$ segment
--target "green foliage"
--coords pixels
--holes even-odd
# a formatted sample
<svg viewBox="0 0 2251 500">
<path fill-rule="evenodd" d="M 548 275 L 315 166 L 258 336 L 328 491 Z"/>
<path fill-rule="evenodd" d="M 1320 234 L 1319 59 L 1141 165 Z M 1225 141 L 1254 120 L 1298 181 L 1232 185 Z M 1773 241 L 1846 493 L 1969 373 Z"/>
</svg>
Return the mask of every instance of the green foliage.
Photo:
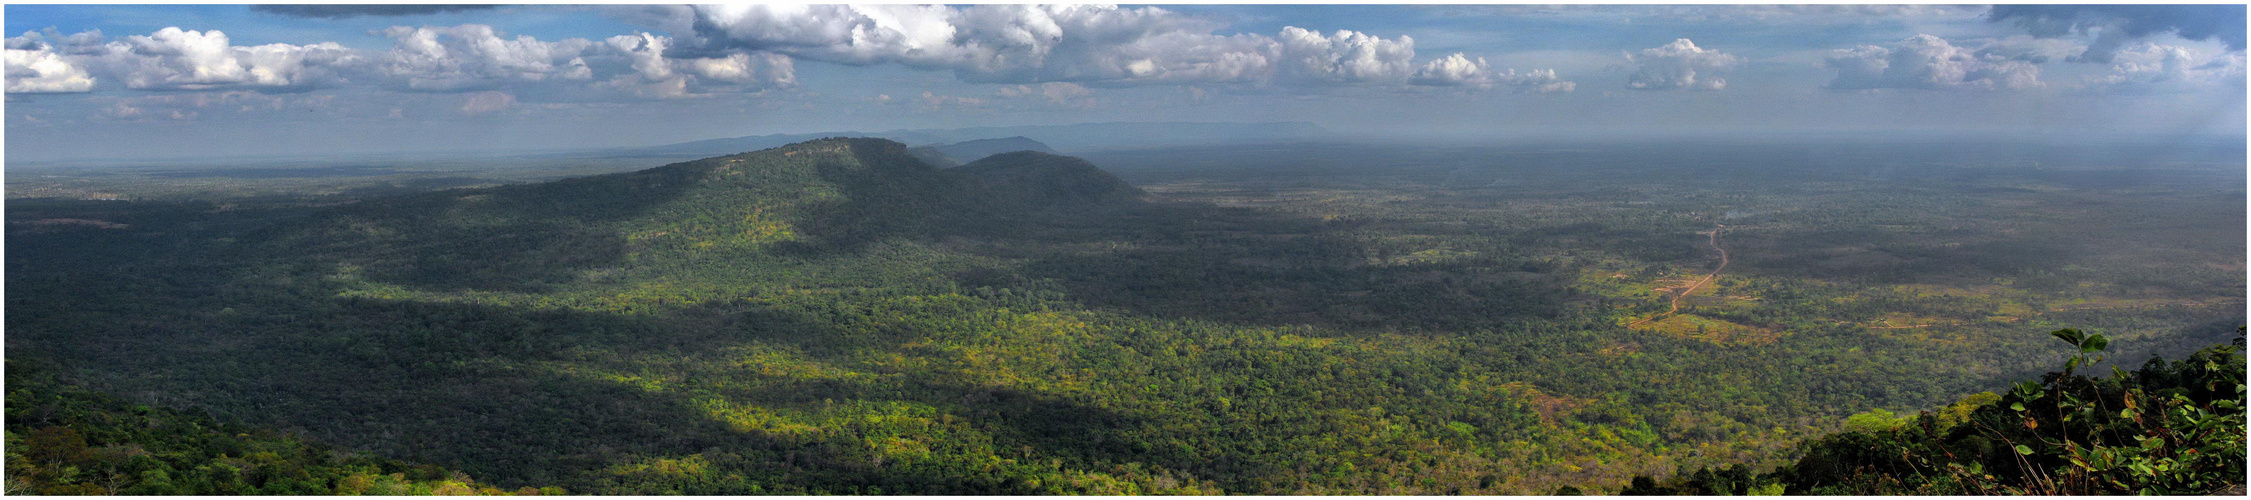
<svg viewBox="0 0 2251 500">
<path fill-rule="evenodd" d="M 2210 494 L 2241 484 L 2245 473 L 2244 355 L 2238 345 L 2213 346 L 2171 363 L 2155 358 L 2134 372 L 2116 368 L 2105 378 L 2076 375 L 2074 369 L 2097 361 L 2108 342 L 2104 336 L 2066 329 L 2053 334 L 2076 349 L 2063 371 L 2049 373 L 2037 382 L 2019 382 L 2006 395 L 1978 394 L 1936 413 L 1926 412 L 1899 425 L 1866 423 L 1886 416 L 1862 414 L 1843 432 L 1807 442 L 1801 460 L 1767 474 L 1750 475 L 1735 466 L 1719 472 L 1704 469 L 1659 483 L 1640 477 L 1624 494 L 1745 494 L 1743 485 L 1780 486 L 1792 494 L 1908 495 L 2023 494 L 2063 495 Z"/>
<path fill-rule="evenodd" d="M 526 487 L 509 492 L 469 479 L 466 475 L 427 465 L 413 465 L 334 449 L 291 434 L 218 422 L 206 416 L 171 409 L 129 403 L 60 381 L 55 370 L 36 360 L 7 360 L 6 433 L 6 490 L 9 494 L 64 495 L 560 495 L 563 489 Z"/>
<path fill-rule="evenodd" d="M 1875 432 L 1891 430 L 1898 428 L 1912 422 L 1912 418 L 1901 418 L 1886 410 L 1877 409 L 1869 412 L 1853 415 L 1847 418 L 1844 425 L 1846 430 L 1857 432 Z"/>
</svg>

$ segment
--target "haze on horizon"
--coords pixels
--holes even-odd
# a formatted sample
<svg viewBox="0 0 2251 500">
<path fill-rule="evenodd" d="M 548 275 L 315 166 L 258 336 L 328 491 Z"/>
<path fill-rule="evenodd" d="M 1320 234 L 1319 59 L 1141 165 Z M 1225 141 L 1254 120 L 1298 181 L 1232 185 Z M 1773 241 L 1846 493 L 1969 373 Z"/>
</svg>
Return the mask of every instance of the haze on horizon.
<svg viewBox="0 0 2251 500">
<path fill-rule="evenodd" d="M 1348 136 L 1374 139 L 1495 137 L 1512 135 L 2003 134 L 2068 137 L 2244 135 L 2246 11 L 2242 5 L 2142 6 L 1759 5 L 1755 6 L 782 6 L 461 6 L 9 5 L 6 9 L 6 156 L 29 161 L 632 147 L 758 134 L 1130 121 L 1311 122 Z"/>
</svg>

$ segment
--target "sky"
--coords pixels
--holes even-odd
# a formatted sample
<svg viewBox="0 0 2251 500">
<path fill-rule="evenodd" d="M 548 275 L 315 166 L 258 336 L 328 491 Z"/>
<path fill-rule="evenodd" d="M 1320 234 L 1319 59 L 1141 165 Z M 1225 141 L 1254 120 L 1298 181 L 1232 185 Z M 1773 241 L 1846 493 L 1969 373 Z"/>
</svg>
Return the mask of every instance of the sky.
<svg viewBox="0 0 2251 500">
<path fill-rule="evenodd" d="M 2067 137 L 2245 134 L 2245 10 L 2243 6 L 1673 5 L 1162 5 L 759 6 L 597 5 L 444 6 L 38 5 L 6 5 L 5 155 L 19 161 L 552 150 L 653 145 L 743 135 L 1126 121 L 1311 122 L 1352 137 L 1479 139 L 1524 136 L 1854 134 L 2004 134 Z"/>
</svg>

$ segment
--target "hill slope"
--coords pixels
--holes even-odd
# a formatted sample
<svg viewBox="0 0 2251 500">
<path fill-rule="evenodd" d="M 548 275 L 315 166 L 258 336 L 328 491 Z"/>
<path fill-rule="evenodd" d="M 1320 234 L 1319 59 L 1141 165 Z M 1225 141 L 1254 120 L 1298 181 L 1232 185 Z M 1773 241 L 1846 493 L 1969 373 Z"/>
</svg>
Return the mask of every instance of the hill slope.
<svg viewBox="0 0 2251 500">
<path fill-rule="evenodd" d="M 947 170 L 967 180 L 970 188 L 986 195 L 992 206 L 1031 209 L 1123 202 L 1140 198 L 1147 194 L 1082 159 L 1036 151 L 1025 150 L 991 155 L 965 165 Z"/>
<path fill-rule="evenodd" d="M 1882 410 L 1854 416 L 1846 421 L 1846 431 L 1802 443 L 1803 458 L 1770 473 L 1754 474 L 1742 466 L 1685 472 L 1662 483 L 1638 476 L 1622 495 L 1718 495 L 1771 494 L 1810 495 L 2242 495 L 2245 464 L 2243 339 L 2204 349 L 2171 364 L 2154 357 L 2134 372 L 2116 368 L 2106 378 L 2077 374 L 2075 370 L 2100 362 L 2109 342 L 2104 336 L 2067 329 L 2052 333 L 2082 353 L 2067 360 L 2064 370 L 2015 384 L 2005 394 L 1979 393 L 1934 412 L 1898 417 Z"/>
<path fill-rule="evenodd" d="M 992 162 L 964 171 L 940 170 L 910 155 L 904 145 L 889 140 L 832 138 L 747 153 L 684 162 L 638 171 L 527 185 L 444 191 L 345 207 L 250 238 L 261 253 L 293 259 L 305 255 L 328 259 L 377 280 L 443 288 L 472 286 L 527 290 L 578 278 L 586 271 L 633 261 L 660 260 L 707 254 L 795 252 L 854 247 L 891 236 L 940 233 L 968 224 L 1060 204 L 1127 202 L 1140 192 L 1080 159 L 1048 155 Z"/>
</svg>

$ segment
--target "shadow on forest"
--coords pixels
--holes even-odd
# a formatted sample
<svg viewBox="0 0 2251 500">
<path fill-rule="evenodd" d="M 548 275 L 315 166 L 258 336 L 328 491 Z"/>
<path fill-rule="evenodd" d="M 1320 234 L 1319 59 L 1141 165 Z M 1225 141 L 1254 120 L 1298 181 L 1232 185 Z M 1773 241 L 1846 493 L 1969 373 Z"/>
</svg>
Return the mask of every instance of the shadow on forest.
<svg viewBox="0 0 2251 500">
<path fill-rule="evenodd" d="M 677 164 L 640 171 L 560 180 L 546 183 L 450 190 L 371 200 L 338 208 L 248 234 L 244 239 L 255 254 L 286 262 L 311 258 L 347 262 L 359 266 L 367 279 L 438 290 L 482 289 L 533 292 L 576 278 L 585 269 L 615 264 L 625 255 L 625 237 L 601 225 L 642 215 L 648 210 L 683 195 L 709 169 L 692 164 Z"/>
<path fill-rule="evenodd" d="M 784 311 L 739 305 L 702 307 L 665 316 L 634 317 L 560 310 L 524 311 L 473 305 L 347 300 L 344 316 L 371 319 L 361 332 L 387 336 L 380 326 L 409 318 L 455 318 L 425 335 L 398 336 L 374 342 L 392 364 L 363 362 L 349 370 L 410 384 L 413 389 L 397 394 L 370 393 L 349 407 L 395 409 L 394 414 L 306 415 L 308 421 L 357 422 L 366 427 L 343 433 L 351 444 L 382 443 L 399 452 L 526 485 L 551 481 L 587 487 L 591 481 L 541 476 L 555 470 L 591 471 L 658 458 L 703 453 L 706 460 L 750 468 L 775 483 L 826 485 L 841 493 L 848 487 L 879 486 L 886 491 L 937 494 L 989 493 L 1023 485 L 987 484 L 982 476 L 922 467 L 883 467 L 864 451 L 851 416 L 811 436 L 731 427 L 701 403 L 710 398 L 788 415 L 811 416 L 840 405 L 904 402 L 931 406 L 954 419 L 952 433 L 966 427 L 993 437 L 996 456 L 1024 460 L 1060 459 L 1069 466 L 1145 462 L 1185 468 L 1193 457 L 1171 456 L 1136 444 L 1117 433 L 1146 425 L 1133 416 L 1054 397 L 981 383 L 971 373 L 908 378 L 880 373 L 873 380 L 820 378 L 794 373 L 776 375 L 737 368 L 732 348 L 756 345 L 786 353 L 802 353 L 807 362 L 867 371 L 845 353 L 901 350 L 908 338 L 853 337 L 818 319 Z M 653 390 L 624 381 L 602 380 L 599 374 L 648 375 L 667 377 Z M 339 385 L 319 381 L 285 393 L 280 398 L 319 398 L 321 388 Z M 395 362 L 465 352 L 451 367 Z M 333 359 L 332 369 L 348 366 L 352 359 Z M 563 372 L 538 365 L 575 367 Z M 699 387 L 697 381 L 724 381 Z"/>
<path fill-rule="evenodd" d="M 1477 257 L 1442 263 L 1376 263 L 1376 251 L 1350 235 L 1365 225 L 1350 221 L 1329 221 L 1250 209 L 1181 202 L 1150 202 L 1092 214 L 1052 214 L 1037 221 L 969 234 L 989 241 L 975 250 L 988 255 L 1026 261 L 1015 269 L 976 270 L 955 276 L 962 286 L 1030 289 L 1059 284 L 1071 299 L 1097 307 L 1120 309 L 1153 316 L 1258 325 L 1327 324 L 1360 327 L 1474 328 L 1527 317 L 1561 316 L 1571 293 L 1552 275 L 1553 266 L 1498 248 Z"/>
<path fill-rule="evenodd" d="M 294 429 L 345 447 L 446 466 L 507 487 L 554 484 L 589 494 L 615 488 L 673 488 L 669 478 L 616 473 L 637 464 L 700 453 L 719 473 L 699 479 L 704 493 L 751 493 L 731 490 L 711 491 L 718 476 L 741 473 L 755 483 L 826 486 L 834 494 L 874 485 L 886 491 L 937 494 L 1038 492 L 997 473 L 975 474 L 933 466 L 885 467 L 866 452 L 852 416 L 823 425 L 816 414 L 837 404 L 918 403 L 950 416 L 946 433 L 972 430 L 992 437 L 994 455 L 1036 464 L 1052 459 L 1082 468 L 1139 462 L 1187 469 L 1195 458 L 1137 444 L 1120 433 L 1150 425 L 1133 416 L 1060 398 L 982 383 L 971 374 L 841 380 L 741 370 L 728 355 L 747 345 L 801 355 L 808 362 L 875 372 L 846 353 L 901 350 L 909 338 L 853 336 L 799 313 L 743 305 L 711 306 L 658 316 L 631 316 L 563 310 L 532 310 L 469 304 L 340 299 L 242 301 L 251 290 L 205 300 L 241 307 L 243 314 L 185 319 L 167 329 L 75 330 L 77 349 L 78 366 L 134 366 L 132 371 L 104 373 L 123 394 L 158 394 L 256 423 Z M 702 403 L 712 398 L 790 415 L 811 416 L 824 429 L 805 435 L 733 427 Z M 36 327 L 40 320 L 10 317 L 11 329 L 38 338 L 70 329 Z M 653 374 L 666 379 L 652 388 L 609 376 Z M 143 295 L 151 290 L 111 289 L 110 294 Z M 875 430 L 866 436 L 918 429 Z M 28 338 L 33 345 L 61 340 Z"/>
<path fill-rule="evenodd" d="M 749 207 L 729 206 L 664 207 L 685 196 L 709 197 L 712 204 L 742 203 L 734 193 L 712 192 L 730 187 L 694 189 L 719 177 L 715 170 L 733 166 L 728 156 L 623 173 L 565 179 L 546 183 L 441 191 L 368 201 L 333 209 L 245 236 L 258 253 L 280 261 L 300 261 L 309 256 L 357 265 L 367 279 L 438 291 L 485 290 L 539 293 L 582 277 L 584 271 L 620 264 L 630 248 L 616 223 L 648 217 L 700 217 L 715 213 L 737 213 Z M 949 212 L 945 206 L 954 196 L 952 179 L 895 150 L 896 143 L 855 139 L 858 167 L 831 160 L 813 166 L 817 179 L 841 189 L 845 201 L 806 207 L 797 228 L 820 243 L 789 248 L 798 253 L 852 251 L 880 239 L 918 233 Z M 689 213 L 653 213 L 660 208 L 682 210 Z"/>
</svg>

